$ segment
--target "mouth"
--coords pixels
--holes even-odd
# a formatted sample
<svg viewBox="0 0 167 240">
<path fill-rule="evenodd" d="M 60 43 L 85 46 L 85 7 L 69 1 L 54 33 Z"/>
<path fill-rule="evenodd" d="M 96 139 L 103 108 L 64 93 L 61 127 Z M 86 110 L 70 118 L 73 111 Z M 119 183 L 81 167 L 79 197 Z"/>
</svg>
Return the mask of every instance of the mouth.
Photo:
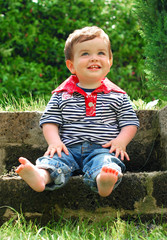
<svg viewBox="0 0 167 240">
<path fill-rule="evenodd" d="M 100 69 L 101 67 L 97 65 L 91 65 L 93 66 L 89 66 L 88 69 Z"/>
</svg>

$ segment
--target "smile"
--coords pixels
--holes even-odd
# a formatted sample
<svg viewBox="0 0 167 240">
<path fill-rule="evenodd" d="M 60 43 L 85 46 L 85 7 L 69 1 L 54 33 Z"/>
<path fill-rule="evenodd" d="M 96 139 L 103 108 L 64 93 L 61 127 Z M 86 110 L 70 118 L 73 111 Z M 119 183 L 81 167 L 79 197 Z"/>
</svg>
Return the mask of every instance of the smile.
<svg viewBox="0 0 167 240">
<path fill-rule="evenodd" d="M 100 69 L 102 67 L 95 65 L 91 65 L 93 66 L 88 67 L 88 69 Z"/>
</svg>

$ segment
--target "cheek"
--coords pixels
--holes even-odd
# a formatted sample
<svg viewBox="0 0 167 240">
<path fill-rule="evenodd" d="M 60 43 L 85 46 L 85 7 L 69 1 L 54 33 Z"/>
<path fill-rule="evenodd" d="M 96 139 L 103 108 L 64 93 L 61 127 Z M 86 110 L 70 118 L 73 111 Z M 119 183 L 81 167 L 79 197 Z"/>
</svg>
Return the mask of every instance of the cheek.
<svg viewBox="0 0 167 240">
<path fill-rule="evenodd" d="M 79 70 L 85 66 L 86 66 L 86 63 L 83 59 L 82 61 L 78 61 L 76 65 L 76 69 L 80 69 Z"/>
<path fill-rule="evenodd" d="M 108 63 L 106 63 L 106 69 L 107 73 L 110 72 L 111 65 Z"/>
</svg>

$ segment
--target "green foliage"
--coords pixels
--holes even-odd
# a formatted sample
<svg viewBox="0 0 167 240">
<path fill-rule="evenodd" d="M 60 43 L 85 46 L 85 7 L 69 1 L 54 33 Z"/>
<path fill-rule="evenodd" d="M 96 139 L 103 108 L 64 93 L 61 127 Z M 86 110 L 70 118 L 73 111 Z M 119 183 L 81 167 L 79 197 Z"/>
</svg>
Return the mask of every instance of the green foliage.
<svg viewBox="0 0 167 240">
<path fill-rule="evenodd" d="M 141 35 L 145 42 L 144 51 L 145 59 L 146 57 L 145 64 L 145 68 L 146 76 L 148 80 L 148 86 L 156 92 L 157 97 L 166 98 L 167 100 L 167 2 L 164 0 L 136 0 L 136 12 L 140 22 L 141 28 Z"/>
<path fill-rule="evenodd" d="M 16 99 L 23 96 L 28 98 L 32 93 L 32 96 L 49 95 L 54 88 L 68 77 L 70 73 L 65 65 L 64 52 L 64 47 L 65 41 L 69 34 L 76 29 L 86 26 L 96 25 L 102 28 L 110 36 L 114 58 L 114 64 L 108 76 L 111 80 L 122 88 L 133 98 L 144 97 L 152 98 L 153 96 L 149 94 L 144 84 L 142 52 L 143 41 L 138 32 L 139 27 L 133 13 L 133 9 L 132 0 L 114 0 L 110 1 L 98 0 L 40 0 L 36 1 L 30 0 L 8 0 L 6 1 L 0 1 L 0 98 L 3 94 L 14 95 Z"/>
</svg>

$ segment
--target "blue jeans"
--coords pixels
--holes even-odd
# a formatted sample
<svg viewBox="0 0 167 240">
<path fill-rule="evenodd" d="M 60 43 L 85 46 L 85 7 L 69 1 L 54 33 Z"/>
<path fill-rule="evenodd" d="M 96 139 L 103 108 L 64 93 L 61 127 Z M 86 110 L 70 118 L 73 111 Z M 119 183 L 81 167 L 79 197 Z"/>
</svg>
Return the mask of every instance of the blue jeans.
<svg viewBox="0 0 167 240">
<path fill-rule="evenodd" d="M 66 155 L 63 151 L 60 159 L 56 153 L 52 159 L 48 156 L 44 156 L 37 159 L 36 163 L 36 167 L 48 170 L 50 172 L 50 176 L 53 181 L 51 184 L 46 185 L 46 190 L 53 190 L 57 189 L 61 187 L 67 183 L 70 177 L 76 175 L 76 173 L 81 173 L 85 176 L 83 176 L 84 183 L 90 186 L 93 191 L 98 192 L 97 188 L 96 179 L 97 175 L 100 173 L 102 166 L 107 166 L 118 171 L 118 180 L 116 183 L 114 189 L 118 186 L 121 181 L 122 177 L 121 178 L 121 173 L 125 172 L 126 168 L 122 161 L 118 158 L 115 157 L 113 153 L 109 153 L 109 149 L 104 148 L 100 145 L 89 142 L 84 142 L 80 144 L 75 144 L 68 147 L 69 155 Z"/>
</svg>

